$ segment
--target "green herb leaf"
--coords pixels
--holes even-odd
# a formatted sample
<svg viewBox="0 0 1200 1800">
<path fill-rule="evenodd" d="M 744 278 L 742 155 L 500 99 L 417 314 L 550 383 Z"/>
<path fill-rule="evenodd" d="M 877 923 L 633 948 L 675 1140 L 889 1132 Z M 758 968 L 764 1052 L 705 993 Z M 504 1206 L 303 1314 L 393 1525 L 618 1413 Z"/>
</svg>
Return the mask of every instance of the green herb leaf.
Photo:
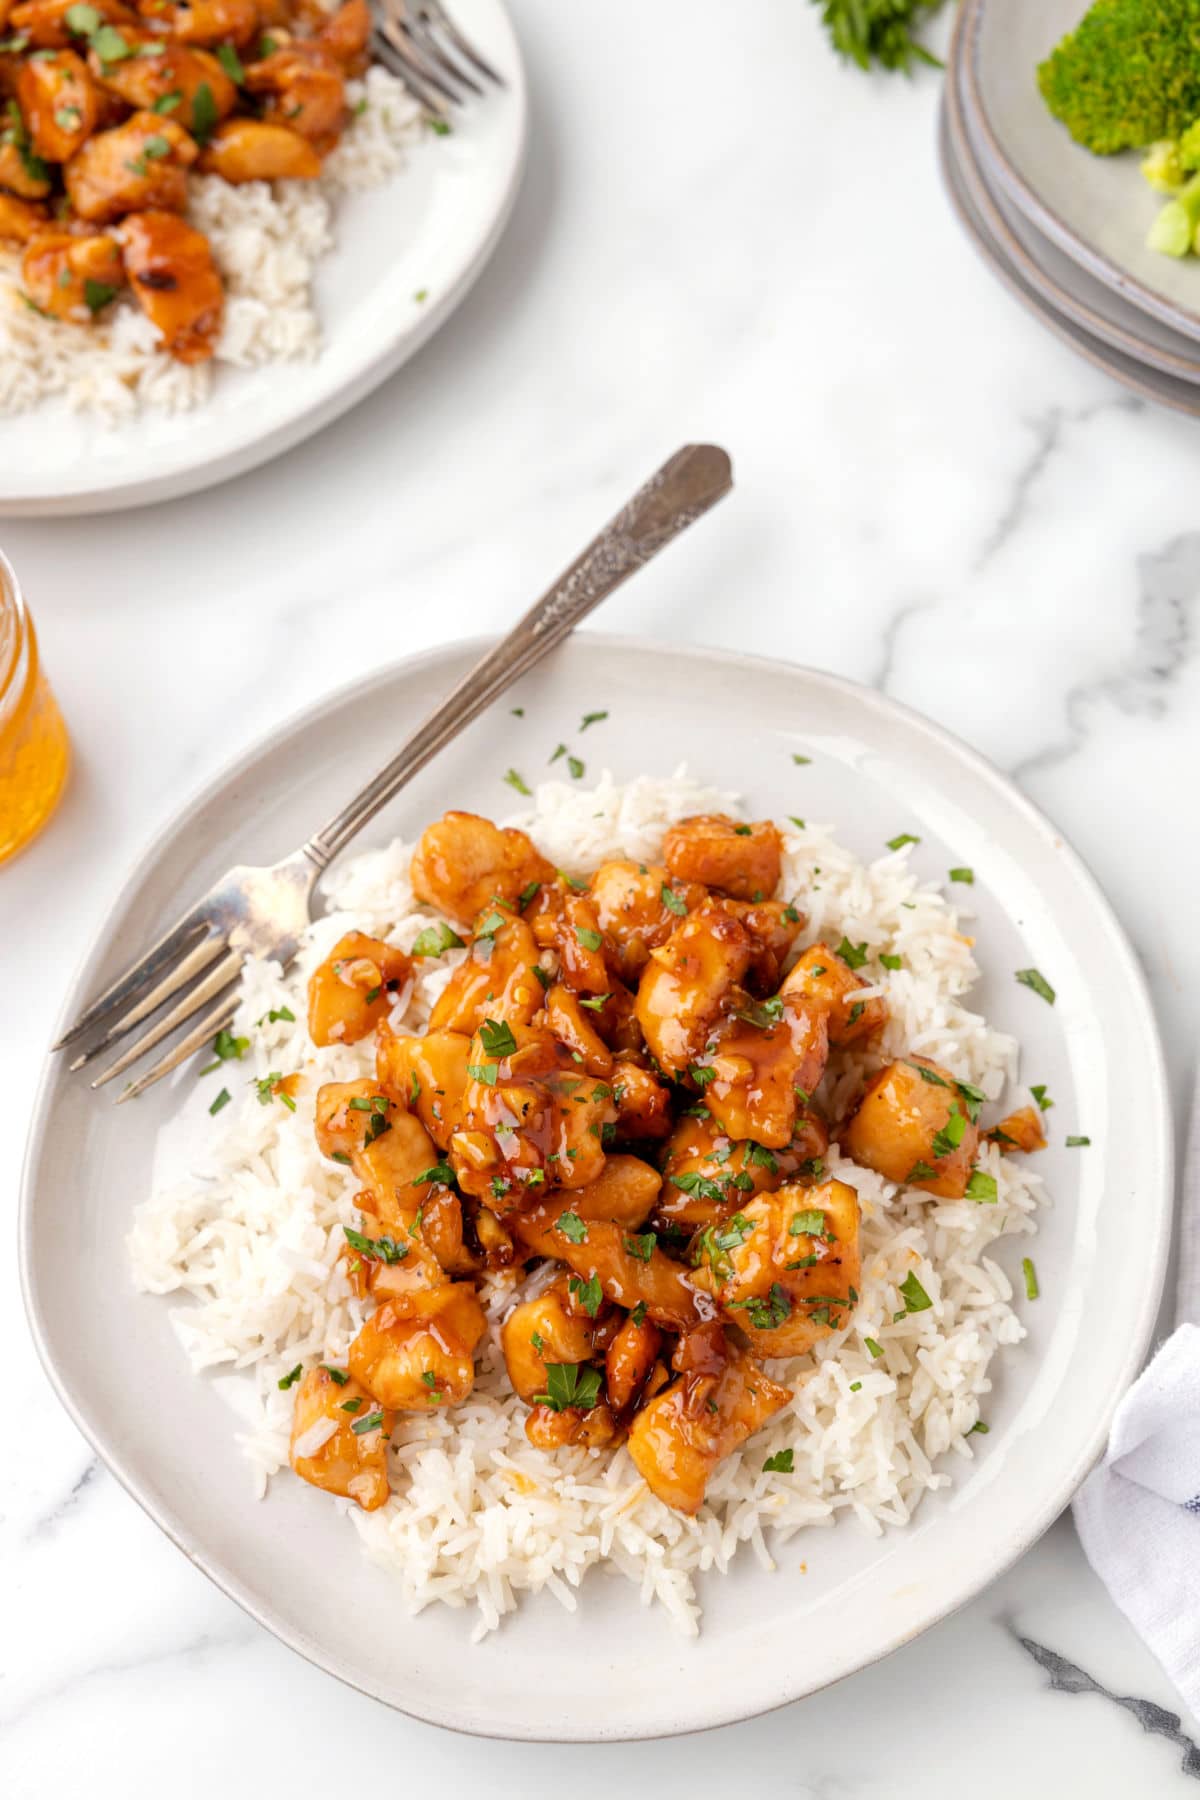
<svg viewBox="0 0 1200 1800">
<path fill-rule="evenodd" d="M 75 35 L 89 37 L 98 30 L 102 22 L 102 14 L 91 4 L 75 4 L 67 9 L 64 18 L 68 31 Z"/>
<path fill-rule="evenodd" d="M 90 47 L 96 54 L 102 63 L 108 65 L 125 59 L 133 55 L 134 51 L 117 29 L 108 24 L 100 24 L 90 36 Z"/>
<path fill-rule="evenodd" d="M 277 1381 L 278 1390 L 284 1391 L 289 1390 L 302 1376 L 302 1365 L 298 1363 L 295 1367 Z M 84 10 L 75 7 L 74 11 Z"/>
<path fill-rule="evenodd" d="M 223 1061 L 240 1060 L 249 1046 L 249 1037 L 235 1036 L 227 1029 L 221 1029 L 213 1041 L 214 1061 L 206 1065 L 200 1070 L 200 1074 L 204 1075 L 218 1068 Z"/>
<path fill-rule="evenodd" d="M 882 966 L 891 971 L 897 971 L 902 967 L 903 961 L 901 956 L 889 953 L 880 953 L 879 960 Z"/>
<path fill-rule="evenodd" d="M 1040 1291 L 1033 1260 L 1027 1257 L 1022 1260 L 1022 1268 L 1027 1298 L 1032 1301 L 1039 1297 Z"/>
<path fill-rule="evenodd" d="M 527 797 L 532 797 L 532 791 L 518 772 L 510 767 L 505 773 L 503 779 L 520 794 Z"/>
<path fill-rule="evenodd" d="M 990 1427 L 982 1421 L 976 1421 L 966 1435 L 977 1434 L 988 1435 Z"/>
<path fill-rule="evenodd" d="M 764 1461 L 763 1472 L 780 1473 L 786 1473 L 790 1474 L 794 1472 L 794 1453 L 791 1447 L 782 1450 L 769 1457 Z"/>
<path fill-rule="evenodd" d="M 653 1231 L 642 1234 L 625 1235 L 623 1239 L 624 1248 L 630 1255 L 644 1262 L 649 1262 L 657 1245 L 657 1237 Z"/>
<path fill-rule="evenodd" d="M 348 1372 L 332 1365 L 319 1365 L 323 1372 L 327 1373 L 337 1386 L 343 1386 L 347 1384 L 350 1378 Z"/>
<path fill-rule="evenodd" d="M 181 90 L 175 90 L 157 97 L 152 109 L 158 115 L 168 115 L 177 109 L 183 101 L 183 95 Z"/>
<path fill-rule="evenodd" d="M 502 1058 L 512 1054 L 518 1049 L 517 1041 L 508 1022 L 487 1018 L 480 1027 L 480 1036 L 485 1050 L 490 1057 Z"/>
<path fill-rule="evenodd" d="M 788 815 L 789 820 L 798 830 L 806 830 L 806 824 L 805 820 L 794 815 Z"/>
<path fill-rule="evenodd" d="M 954 1106 L 944 1127 L 935 1133 L 932 1142 L 933 1152 L 936 1158 L 941 1159 L 951 1156 L 961 1143 L 965 1133 L 967 1121 L 964 1115 Z"/>
<path fill-rule="evenodd" d="M 191 135 L 201 145 L 206 144 L 219 120 L 219 111 L 210 85 L 206 82 L 201 82 L 191 97 Z"/>
<path fill-rule="evenodd" d="M 355 1251 L 371 1260 L 377 1260 L 389 1265 L 401 1262 L 408 1254 L 408 1246 L 396 1243 L 390 1236 L 374 1239 L 343 1225 L 346 1241 Z"/>
<path fill-rule="evenodd" d="M 891 851 L 897 851 L 907 845 L 920 843 L 921 839 L 910 833 L 902 833 L 887 841 L 887 848 Z"/>
<path fill-rule="evenodd" d="M 950 869 L 949 876 L 950 881 L 969 885 L 973 885 L 975 878 L 973 869 L 964 866 Z"/>
<path fill-rule="evenodd" d="M 1016 972 L 1016 979 L 1019 983 L 1028 987 L 1050 1004 L 1054 1004 L 1056 999 L 1056 992 L 1036 968 L 1023 969 Z"/>
<path fill-rule="evenodd" d="M 824 1236 L 826 1225 L 826 1213 L 819 1209 L 800 1210 L 793 1215 L 789 1225 L 789 1236 L 809 1235 L 820 1237 Z"/>
<path fill-rule="evenodd" d="M 963 1104 L 968 1118 L 971 1123 L 977 1122 L 985 1097 L 981 1089 L 968 1082 L 956 1080 L 955 1085 L 959 1096 Z"/>
<path fill-rule="evenodd" d="M 599 951 L 603 942 L 602 935 L 599 931 L 585 927 L 576 927 L 575 933 L 577 940 L 582 947 L 592 952 Z"/>
<path fill-rule="evenodd" d="M 241 85 L 245 78 L 245 71 L 237 52 L 232 43 L 221 43 L 216 50 L 217 59 L 226 73 L 235 84 Z"/>
<path fill-rule="evenodd" d="M 936 1178 L 937 1172 L 929 1164 L 919 1159 L 910 1170 L 904 1181 L 909 1184 Z"/>
<path fill-rule="evenodd" d="M 377 1410 L 360 1419 L 355 1420 L 351 1427 L 353 1434 L 361 1435 L 382 1427 L 385 1419 L 382 1410 Z"/>
<path fill-rule="evenodd" d="M 593 723 L 602 721 L 609 718 L 608 710 L 587 712 L 583 717 L 579 728 L 581 732 L 585 730 Z"/>
<path fill-rule="evenodd" d="M 635 1327 L 639 1328 L 644 1324 L 647 1310 L 645 1301 L 639 1301 L 630 1315 L 631 1321 Z"/>
<path fill-rule="evenodd" d="M 871 1337 L 864 1337 L 864 1344 L 873 1359 L 877 1359 L 883 1356 L 883 1348 L 876 1340 Z"/>
<path fill-rule="evenodd" d="M 446 923 L 441 921 L 438 925 L 426 927 L 418 934 L 413 946 L 412 954 L 417 957 L 427 958 L 440 956 L 449 949 L 463 947 L 465 941 Z"/>
<path fill-rule="evenodd" d="M 966 1186 L 965 1193 L 967 1198 L 982 1203 L 995 1203 L 998 1197 L 998 1184 L 995 1177 L 981 1170 L 976 1169 L 971 1173 Z"/>
<path fill-rule="evenodd" d="M 216 1115 L 230 1102 L 231 1096 L 227 1088 L 222 1088 L 208 1109 L 211 1115 Z"/>
<path fill-rule="evenodd" d="M 499 1070 L 496 1063 L 488 1062 L 480 1064 L 468 1064 L 465 1069 L 468 1077 L 484 1085 L 494 1087 L 497 1083 Z"/>
<path fill-rule="evenodd" d="M 751 1001 L 735 1010 L 735 1016 L 759 1029 L 767 1030 L 779 1023 L 783 1016 L 783 1000 L 776 996 L 764 1001 Z"/>
<path fill-rule="evenodd" d="M 802 766 L 809 765 L 813 759 L 805 755 L 793 752 L 792 755 L 792 760 L 795 765 Z"/>
<path fill-rule="evenodd" d="M 1090 1137 L 1086 1136 L 1080 1136 L 1070 1135 L 1065 1138 L 1065 1143 L 1066 1147 L 1088 1147 L 1091 1143 Z"/>
<path fill-rule="evenodd" d="M 1045 1112 L 1054 1106 L 1054 1100 L 1049 1097 L 1046 1085 L 1041 1084 L 1031 1087 L 1029 1091 L 1041 1111 Z"/>
<path fill-rule="evenodd" d="M 836 954 L 852 969 L 860 968 L 867 960 L 867 947 L 865 942 L 858 945 L 852 945 L 844 935 L 836 950 Z"/>
<path fill-rule="evenodd" d="M 554 1227 L 571 1242 L 577 1245 L 587 1240 L 587 1226 L 580 1216 L 571 1209 L 560 1214 Z"/>
<path fill-rule="evenodd" d="M 676 916 L 683 917 L 687 915 L 687 906 L 685 901 L 674 889 L 664 882 L 660 888 L 660 897 L 663 904 Z"/>
<path fill-rule="evenodd" d="M 581 779 L 585 773 L 585 765 L 583 761 L 573 755 L 568 757 L 568 767 L 571 777 L 576 780 Z"/>
<path fill-rule="evenodd" d="M 592 1318 L 596 1317 L 603 1299 L 603 1291 L 598 1277 L 593 1276 L 586 1281 L 577 1276 L 570 1276 L 568 1283 L 569 1291 L 578 1301 L 588 1315 Z"/>
<path fill-rule="evenodd" d="M 592 1408 L 598 1400 L 601 1383 L 600 1371 L 586 1364 L 546 1364 L 547 1391 L 534 1396 L 535 1400 L 558 1412 L 574 1407 L 584 1410 Z"/>
<path fill-rule="evenodd" d="M 340 1403 L 340 1410 L 352 1414 L 359 1412 L 363 1406 L 364 1402 L 362 1397 L 353 1397 L 344 1402 Z"/>
<path fill-rule="evenodd" d="M 898 1288 L 905 1301 L 907 1313 L 915 1313 L 930 1309 L 932 1305 L 932 1301 L 913 1271 L 910 1271 Z"/>
<path fill-rule="evenodd" d="M 746 1311 L 752 1328 L 762 1330 L 774 1329 L 786 1321 L 792 1310 L 791 1299 L 780 1283 L 774 1282 L 770 1290 L 769 1298 L 765 1300 L 758 1296 L 739 1301 L 730 1302 L 730 1309 L 742 1309 Z"/>
</svg>

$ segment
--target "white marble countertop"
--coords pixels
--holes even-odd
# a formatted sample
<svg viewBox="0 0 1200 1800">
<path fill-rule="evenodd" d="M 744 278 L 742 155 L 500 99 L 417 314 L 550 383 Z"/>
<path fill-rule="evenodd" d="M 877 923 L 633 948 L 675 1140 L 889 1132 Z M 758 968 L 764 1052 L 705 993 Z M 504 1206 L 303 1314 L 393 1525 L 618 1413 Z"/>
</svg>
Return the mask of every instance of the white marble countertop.
<svg viewBox="0 0 1200 1800">
<path fill-rule="evenodd" d="M 481 284 L 431 347 L 351 416 L 266 470 L 192 500 L 107 519 L 7 525 L 3 542 L 23 575 L 77 749 L 74 783 L 52 830 L 0 876 L 4 1191 L 12 1204 L 38 1056 L 68 974 L 134 854 L 189 789 L 280 717 L 361 671 L 457 633 L 501 627 L 669 449 L 695 436 L 722 441 L 735 456 L 739 488 L 702 539 L 670 554 L 608 604 L 600 627 L 781 654 L 884 687 L 986 751 L 1061 826 L 1097 872 L 1145 961 L 1166 1040 L 1177 1107 L 1190 1087 L 1200 995 L 1200 842 L 1191 790 L 1200 750 L 1200 533 L 1196 522 L 1197 426 L 1135 402 L 1048 337 L 996 287 L 959 233 L 939 186 L 933 149 L 938 76 L 872 81 L 833 62 L 805 0 L 662 0 L 620 18 L 598 0 L 519 3 L 536 109 L 530 170 L 510 231 Z M 590 1749 L 483 1744 L 417 1725 L 335 1685 L 271 1639 L 190 1567 L 97 1464 L 49 1394 L 22 1326 L 10 1235 L 0 1254 L 8 1371 L 22 1414 L 0 1448 L 0 1792 L 10 1797 L 200 1795 L 317 1794 L 345 1781 L 450 1782 L 512 1797 L 557 1774 L 584 1800 L 636 1781 L 676 1794 L 693 1784 L 834 1800 L 1034 1796 L 1193 1794 L 1200 1733 L 1086 1566 L 1067 1519 L 990 1591 L 910 1647 L 832 1691 L 759 1721 L 683 1742 Z"/>
</svg>

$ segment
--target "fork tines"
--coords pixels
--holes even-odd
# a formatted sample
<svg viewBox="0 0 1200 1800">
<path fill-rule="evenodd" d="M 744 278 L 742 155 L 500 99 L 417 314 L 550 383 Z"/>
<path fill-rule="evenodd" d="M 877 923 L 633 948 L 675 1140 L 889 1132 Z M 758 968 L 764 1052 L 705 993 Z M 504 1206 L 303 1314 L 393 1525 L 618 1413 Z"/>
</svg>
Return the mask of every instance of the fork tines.
<svg viewBox="0 0 1200 1800">
<path fill-rule="evenodd" d="M 436 119 L 445 119 L 449 107 L 463 104 L 471 94 L 482 97 L 484 90 L 476 76 L 501 87 L 504 80 L 464 35 L 438 0 L 371 0 L 376 24 L 371 45 L 378 60 L 402 81 L 416 100 Z"/>
</svg>

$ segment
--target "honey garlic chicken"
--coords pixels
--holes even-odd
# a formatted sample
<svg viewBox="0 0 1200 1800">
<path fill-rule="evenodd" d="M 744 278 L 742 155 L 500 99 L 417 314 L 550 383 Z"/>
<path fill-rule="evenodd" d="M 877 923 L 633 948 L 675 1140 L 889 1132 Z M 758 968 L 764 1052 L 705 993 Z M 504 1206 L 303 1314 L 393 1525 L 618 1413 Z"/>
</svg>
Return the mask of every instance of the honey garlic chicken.
<svg viewBox="0 0 1200 1800">
<path fill-rule="evenodd" d="M 21 249 L 24 298 L 40 313 L 87 328 L 124 292 L 132 294 L 155 329 L 163 352 L 186 364 L 213 356 L 224 316 L 224 289 L 207 237 L 184 221 L 192 171 L 236 182 L 317 178 L 350 119 L 344 83 L 366 67 L 371 20 L 366 0 L 350 0 L 329 14 L 311 0 L 33 0 L 9 6 L 0 1 L 7 34 L 0 48 L 0 73 L 6 116 L 0 138 L 0 247 Z"/>
<path fill-rule="evenodd" d="M 360 1226 L 346 1229 L 338 1266 L 363 1312 L 342 1368 L 309 1369 L 297 1392 L 291 1464 L 307 1480 L 373 1508 L 387 1491 L 386 1440 L 397 1418 L 456 1406 L 474 1391 L 476 1359 L 495 1319 L 493 1350 L 523 1403 L 529 1440 L 545 1451 L 594 1451 L 624 1442 L 649 1489 L 669 1506 L 694 1514 L 715 1468 L 792 1399 L 792 1388 L 763 1368 L 849 1329 L 860 1301 L 860 1210 L 854 1182 L 826 1172 L 833 1137 L 856 1164 L 942 1199 L 966 1194 L 980 1140 L 980 1091 L 920 1055 L 879 1064 L 888 1007 L 878 990 L 823 941 L 800 948 L 805 898 L 780 892 L 784 843 L 776 827 L 709 815 L 680 821 L 667 832 L 661 865 L 611 859 L 585 881 L 558 872 L 523 831 L 454 811 L 426 829 L 411 861 L 413 891 L 436 913 L 408 950 L 363 932 L 344 933 L 308 979 L 308 1028 L 314 1046 L 366 1050 L 375 1072 L 321 1085 L 313 1098 L 317 1146 L 351 1180 Z M 830 1117 L 822 1093 L 846 1094 L 846 1049 L 869 1074 L 846 1118 Z M 1036 1147 L 1029 1120 L 1014 1113 L 993 1136 L 1004 1148 Z M 421 1007 L 424 1028 L 404 1030 L 415 976 L 442 969 Z"/>
</svg>

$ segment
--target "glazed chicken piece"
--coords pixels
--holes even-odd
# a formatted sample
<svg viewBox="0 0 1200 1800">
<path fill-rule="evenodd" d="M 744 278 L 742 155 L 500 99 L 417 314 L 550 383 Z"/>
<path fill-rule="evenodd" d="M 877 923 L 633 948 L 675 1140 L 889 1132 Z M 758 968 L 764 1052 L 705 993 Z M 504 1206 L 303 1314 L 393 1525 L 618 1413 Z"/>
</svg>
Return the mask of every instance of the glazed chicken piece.
<svg viewBox="0 0 1200 1800">
<path fill-rule="evenodd" d="M 372 18 L 367 0 L 345 0 L 344 4 L 321 26 L 316 35 L 317 41 L 351 74 L 361 73 L 367 63 L 367 52 L 372 30 Z"/>
<path fill-rule="evenodd" d="M 719 1350 L 712 1349 L 711 1327 L 701 1334 L 702 1354 L 691 1359 L 696 1365 L 651 1400 L 635 1416 L 628 1440 L 629 1452 L 640 1474 L 657 1497 L 683 1513 L 695 1514 L 703 1502 L 708 1481 L 718 1465 L 793 1398 L 790 1390 L 772 1381 L 754 1359 L 725 1342 Z M 688 1361 L 689 1339 L 683 1339 L 677 1357 Z"/>
<path fill-rule="evenodd" d="M 390 1091 L 403 1096 L 408 1107 L 416 1112 L 438 1149 L 447 1150 L 453 1133 L 462 1125 L 462 1104 L 468 1081 L 467 1066 L 471 1058 L 471 1038 L 450 1030 L 431 1030 L 424 1036 L 403 1036 L 392 1033 L 385 1020 L 379 1029 L 375 1064 L 380 1084 Z"/>
<path fill-rule="evenodd" d="M 0 138 L 0 188 L 19 199 L 33 201 L 44 199 L 50 193 L 52 184 L 48 166 L 33 154 L 28 131 L 15 98 L 7 102 L 8 127 Z"/>
<path fill-rule="evenodd" d="M 373 1031 L 387 1015 L 396 989 L 407 981 L 412 967 L 411 957 L 397 947 L 354 930 L 340 938 L 327 957 L 310 976 L 308 987 L 308 1029 L 314 1045 L 325 1046 L 335 1042 L 351 1044 Z"/>
<path fill-rule="evenodd" d="M 75 153 L 96 127 L 99 109 L 96 89 L 86 64 L 73 50 L 65 49 L 37 56 L 23 62 L 17 84 L 17 96 L 35 155 L 48 161 L 62 163 Z"/>
<path fill-rule="evenodd" d="M 484 1020 L 472 1046 L 462 1110 L 462 1126 L 451 1138 L 448 1156 L 462 1190 L 483 1200 L 502 1217 L 525 1200 L 530 1186 L 577 1188 L 594 1180 L 604 1167 L 603 1126 L 616 1118 L 610 1086 L 584 1075 L 569 1053 L 547 1031 L 489 1018 Z"/>
<path fill-rule="evenodd" d="M 552 1407 L 546 1404 L 534 1405 L 525 1422 L 526 1436 L 537 1447 L 548 1451 L 568 1447 L 604 1448 L 612 1444 L 617 1435 L 611 1409 L 602 1401 L 586 1408 L 564 1405 Z"/>
<path fill-rule="evenodd" d="M 693 816 L 669 828 L 664 839 L 664 860 L 672 877 L 680 881 L 700 883 L 742 901 L 765 901 L 773 895 L 781 877 L 782 840 L 776 826 L 768 820 L 747 824 L 719 814 Z"/>
<path fill-rule="evenodd" d="M 747 995 L 744 1004 L 713 1027 L 701 1059 L 692 1065 L 693 1078 L 703 1085 L 703 1102 L 732 1139 L 752 1139 L 770 1149 L 784 1149 L 791 1140 L 802 1096 L 805 1102 L 823 1077 L 828 1052 L 826 1016 L 792 995 L 761 1004 Z"/>
<path fill-rule="evenodd" d="M 48 216 L 45 208 L 35 203 L 19 200 L 0 191 L 0 241 L 12 244 L 25 244 L 47 227 Z"/>
<path fill-rule="evenodd" d="M 113 298 L 125 281 L 120 248 L 113 238 L 102 233 L 85 236 L 47 227 L 29 241 L 22 260 L 22 281 L 26 294 L 45 314 L 78 323 L 89 321 Z"/>
<path fill-rule="evenodd" d="M 226 120 L 213 131 L 204 148 L 199 165 L 200 172 L 215 174 L 233 184 L 276 179 L 310 180 L 318 178 L 321 172 L 321 158 L 307 141 L 285 127 L 252 119 L 236 118 Z"/>
<path fill-rule="evenodd" d="M 782 995 L 796 995 L 827 1014 L 829 1043 L 841 1045 L 863 1039 L 881 1030 L 888 1018 L 887 1003 L 880 995 L 863 1001 L 856 997 L 869 986 L 826 943 L 818 942 L 805 950 L 790 971 L 780 991 Z"/>
<path fill-rule="evenodd" d="M 791 1140 L 785 1147 L 772 1150 L 752 1141 L 735 1141 L 713 1117 L 682 1117 L 668 1140 L 662 1193 L 654 1212 L 657 1222 L 683 1225 L 693 1231 L 721 1223 L 731 1212 L 759 1193 L 780 1187 L 783 1181 L 819 1161 L 828 1149 L 828 1132 L 822 1120 L 809 1110 L 797 1115 Z"/>
<path fill-rule="evenodd" d="M 525 833 L 514 828 L 500 829 L 487 820 L 471 813 L 451 811 L 424 831 L 412 859 L 411 878 L 416 897 L 463 925 L 469 923 L 497 898 L 515 907 L 527 889 L 554 880 L 554 869 L 540 854 Z"/>
<path fill-rule="evenodd" d="M 737 1325 L 758 1355 L 776 1357 L 804 1354 L 816 1341 L 848 1324 L 857 1299 L 861 1276 L 858 1197 L 854 1187 L 833 1179 L 819 1186 L 789 1185 L 751 1200 L 722 1224 L 708 1228 L 695 1245 L 696 1283 L 717 1297 L 729 1323 Z"/>
<path fill-rule="evenodd" d="M 244 85 L 249 92 L 261 98 L 264 122 L 286 127 L 314 145 L 321 155 L 334 148 L 349 116 L 346 105 L 344 72 L 333 52 L 316 39 L 294 39 L 264 58 L 246 66 Z"/>
<path fill-rule="evenodd" d="M 605 934 L 610 960 L 624 981 L 635 984 L 644 969 L 651 951 L 666 942 L 684 914 L 696 910 L 709 898 L 703 888 L 690 883 L 673 883 L 665 867 L 617 860 L 603 864 L 591 878 L 590 895 L 600 929 Z"/>
<path fill-rule="evenodd" d="M 1032 1153 L 1045 1148 L 1047 1142 L 1039 1112 L 1027 1106 L 1005 1117 L 987 1133 L 989 1140 L 1000 1145 L 1002 1150 Z"/>
<path fill-rule="evenodd" d="M 168 26 L 171 36 L 188 45 L 215 45 L 229 41 L 239 47 L 247 45 L 259 27 L 259 10 L 256 0 L 177 0 L 139 0 L 139 10 L 145 18 Z"/>
<path fill-rule="evenodd" d="M 187 131 L 211 131 L 215 121 L 227 117 L 237 102 L 237 87 L 214 55 L 173 42 L 142 35 L 137 39 L 134 54 L 114 62 L 105 62 L 93 49 L 89 56 L 89 66 L 100 88 L 131 107 L 168 116 Z"/>
<path fill-rule="evenodd" d="M 778 990 L 785 962 L 805 922 L 805 916 L 793 903 L 774 900 L 752 903 L 744 903 L 731 900 L 725 902 L 726 907 L 748 932 L 754 947 L 746 982 L 755 994 L 772 995 Z"/>
<path fill-rule="evenodd" d="M 133 291 L 144 313 L 159 332 L 164 348 L 180 363 L 195 364 L 213 356 L 223 319 L 224 293 L 207 238 L 171 212 L 150 211 L 127 216 L 121 229 L 125 266 Z"/>
<path fill-rule="evenodd" d="M 15 35 L 28 38 L 33 47 L 62 49 L 80 41 L 85 34 L 69 25 L 66 16 L 74 10 L 75 0 L 22 0 L 9 13 L 8 26 Z M 118 27 L 138 25 L 137 16 L 118 0 L 88 0 L 101 22 Z"/>
<path fill-rule="evenodd" d="M 627 1139 L 656 1139 L 669 1135 L 672 1125 L 670 1091 L 650 1072 L 628 1057 L 619 1057 L 613 1065 L 612 1076 L 613 1097 L 617 1112 L 617 1132 L 619 1137 Z"/>
<path fill-rule="evenodd" d="M 652 1320 L 674 1331 L 685 1330 L 702 1318 L 707 1297 L 697 1293 L 690 1271 L 661 1252 L 653 1232 L 631 1232 L 628 1226 L 604 1219 L 586 1219 L 572 1206 L 564 1205 L 561 1198 L 512 1217 L 513 1233 L 529 1253 L 558 1258 L 585 1281 L 598 1279 L 606 1298 L 631 1311 L 641 1304 Z"/>
<path fill-rule="evenodd" d="M 470 1283 L 456 1282 L 431 1291 L 417 1291 L 388 1302 L 369 1318 L 350 1347 L 348 1360 L 351 1373 L 383 1407 L 398 1411 L 426 1411 L 467 1398 L 474 1385 L 474 1353 L 486 1330 L 486 1317 Z"/>
<path fill-rule="evenodd" d="M 150 210 L 183 211 L 187 197 L 186 171 L 198 154 L 192 138 L 171 118 L 140 110 L 119 126 L 92 136 L 64 166 L 64 179 L 71 204 L 80 218 L 101 224 L 125 214 Z"/>
<path fill-rule="evenodd" d="M 625 1412 L 636 1402 L 654 1369 L 663 1340 L 661 1330 L 646 1316 L 639 1323 L 631 1314 L 624 1322 L 608 1346 L 605 1359 L 605 1385 L 609 1403 L 615 1413 Z"/>
<path fill-rule="evenodd" d="M 501 1345 L 510 1381 L 519 1396 L 528 1403 L 547 1388 L 547 1364 L 580 1365 L 591 1361 L 595 1354 L 595 1323 L 584 1310 L 568 1308 L 568 1281 L 565 1275 L 542 1293 L 517 1305 L 501 1327 Z"/>
<path fill-rule="evenodd" d="M 341 1380 L 320 1366 L 306 1372 L 296 1392 L 290 1448 L 290 1466 L 302 1479 L 328 1492 L 353 1499 L 367 1512 L 381 1507 L 388 1499 L 387 1446 L 395 1420 L 388 1410 L 380 1411 L 371 1396 L 356 1382 L 339 1371 Z"/>
<path fill-rule="evenodd" d="M 432 1009 L 429 1029 L 474 1034 L 486 1016 L 528 1025 L 543 1003 L 545 989 L 534 971 L 540 954 L 529 928 L 521 917 L 504 906 L 491 904 L 479 915 L 467 958 L 456 968 Z"/>
<path fill-rule="evenodd" d="M 576 992 L 593 997 L 607 994 L 612 984 L 604 953 L 604 942 L 596 911 L 588 895 L 569 890 L 563 897 L 554 935 L 554 945 L 560 965 L 560 980 Z"/>
<path fill-rule="evenodd" d="M 721 908 L 711 906 L 683 920 L 661 947 L 653 949 L 639 985 L 636 1006 L 637 1019 L 651 1054 L 668 1075 L 681 1077 L 704 1053 L 712 1025 L 730 1001 L 749 966 L 753 948 L 748 934 L 740 923 Z"/>
<path fill-rule="evenodd" d="M 614 1064 L 613 1054 L 601 1038 L 592 1021 L 596 1014 L 585 1009 L 585 999 L 560 983 L 555 983 L 545 995 L 545 1013 L 547 1026 L 557 1040 L 578 1058 L 578 1064 L 587 1074 L 606 1079 L 612 1075 Z"/>
<path fill-rule="evenodd" d="M 952 1073 L 926 1058 L 915 1056 L 888 1065 L 869 1081 L 856 1111 L 840 1135 L 842 1149 L 851 1159 L 895 1182 L 915 1186 L 940 1197 L 958 1199 L 964 1195 L 978 1146 L 979 1132 L 975 1121 L 982 1096 L 968 1084 L 959 1083 Z"/>
<path fill-rule="evenodd" d="M 432 1199 L 435 1182 L 427 1178 L 441 1167 L 436 1149 L 420 1120 L 364 1077 L 348 1083 L 326 1083 L 318 1090 L 315 1102 L 315 1138 L 322 1154 L 350 1166 L 371 1195 L 369 1206 L 382 1228 L 398 1236 L 407 1233 L 422 1203 Z"/>
</svg>

